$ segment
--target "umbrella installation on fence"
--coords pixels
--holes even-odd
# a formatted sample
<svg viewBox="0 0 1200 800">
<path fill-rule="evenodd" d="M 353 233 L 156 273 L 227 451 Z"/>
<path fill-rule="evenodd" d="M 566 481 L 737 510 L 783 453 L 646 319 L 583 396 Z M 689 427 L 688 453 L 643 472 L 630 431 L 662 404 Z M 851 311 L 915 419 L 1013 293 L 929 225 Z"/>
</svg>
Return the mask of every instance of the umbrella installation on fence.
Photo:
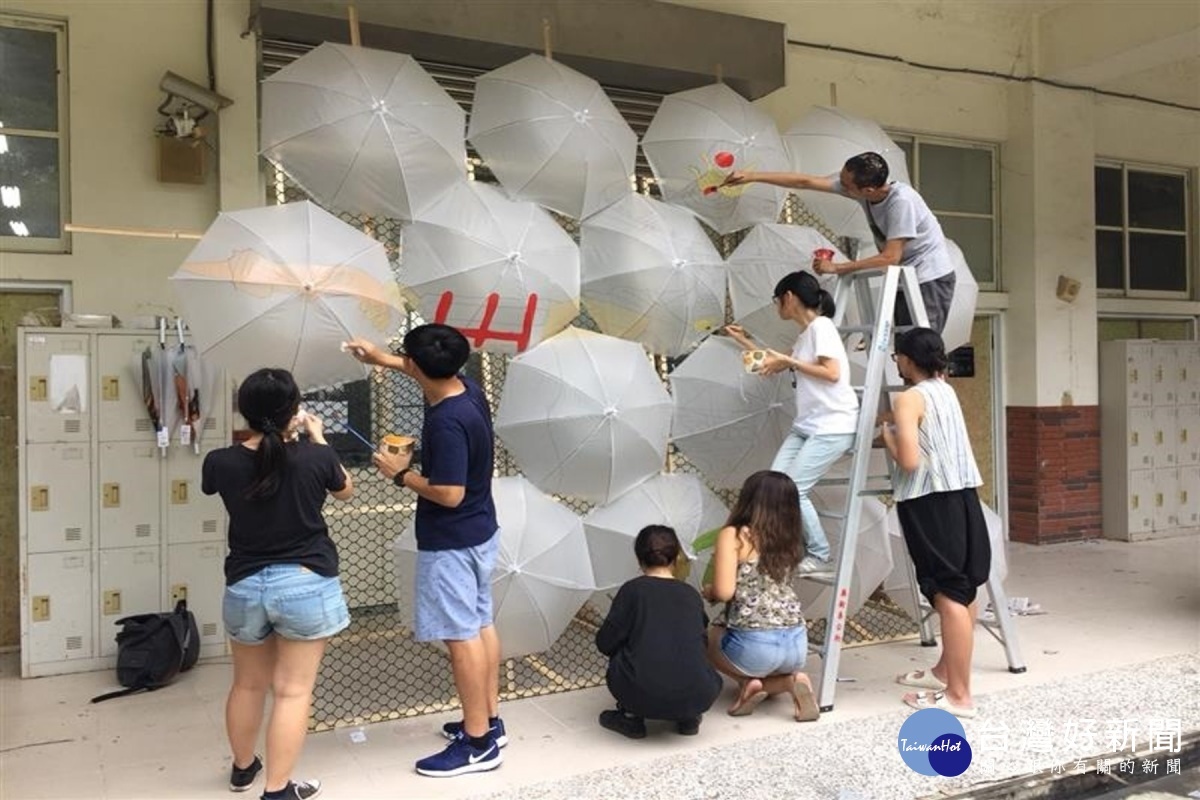
<svg viewBox="0 0 1200 800">
<path fill-rule="evenodd" d="M 722 502 L 697 476 L 677 473 L 658 475 L 639 485 L 609 504 L 596 507 L 583 518 L 596 588 L 601 590 L 614 588 L 639 574 L 639 567 L 633 549 L 634 539 L 643 527 L 653 524 L 665 525 L 674 529 L 689 559 L 694 557 L 692 543 L 698 535 L 724 524 L 728 511 Z"/>
<path fill-rule="evenodd" d="M 747 373 L 743 367 L 742 351 L 733 341 L 722 337 L 709 337 L 669 375 L 674 408 L 671 437 L 678 450 L 701 471 L 711 484 L 720 488 L 739 488 L 747 477 L 758 470 L 770 468 L 774 455 L 790 428 L 795 415 L 794 389 L 788 373 L 769 376 Z"/>
<path fill-rule="evenodd" d="M 817 176 L 837 175 L 848 159 L 864 152 L 876 152 L 883 156 L 889 167 L 889 180 L 910 183 L 904 152 L 874 121 L 853 115 L 836 108 L 816 106 L 807 111 L 783 136 L 790 158 L 791 170 Z M 866 240 L 873 238 L 861 202 L 845 197 L 824 192 L 800 191 L 798 196 L 805 206 L 815 214 L 837 235 Z"/>
<path fill-rule="evenodd" d="M 722 324 L 724 318 L 725 266 L 710 238 L 693 216 L 685 210 L 641 195 L 631 194 L 583 223 L 581 233 L 582 300 L 586 309 L 604 333 L 643 343 L 655 354 L 681 356 L 701 338 Z"/>
<path fill-rule="evenodd" d="M 664 465 L 671 419 L 671 399 L 640 344 L 575 328 L 569 329 L 510 361 L 495 421 L 495 431 L 515 459 L 523 474 L 543 491 L 607 503 L 659 472 Z"/>
<path fill-rule="evenodd" d="M 754 227 L 738 245 L 726 262 L 733 318 L 765 346 L 787 354 L 791 352 L 800 331 L 794 322 L 780 318 L 773 298 L 776 285 L 782 277 L 798 270 L 810 272 L 814 251 L 823 248 L 835 250 L 835 260 L 844 260 L 844 256 L 815 228 L 785 224 L 761 224 Z M 836 276 L 818 276 L 821 286 L 832 294 L 837 280 Z"/>
<path fill-rule="evenodd" d="M 323 206 L 359 213 L 408 220 L 466 177 L 465 115 L 461 107 L 409 55 L 325 42 L 262 82 L 261 148 L 264 155 L 279 166 Z"/>
<path fill-rule="evenodd" d="M 499 525 L 499 553 L 491 581 L 495 624 L 501 644 L 501 657 L 507 659 L 543 652 L 554 645 L 595 589 L 581 518 L 573 511 L 547 496 L 522 477 L 502 477 L 493 480 L 493 494 Z M 412 525 L 394 544 L 401 615 L 410 626 L 413 616 L 412 594 L 417 554 Z"/>
<path fill-rule="evenodd" d="M 200 351 L 210 363 L 226 369 L 236 379 L 266 365 L 290 369 L 303 391 L 365 378 L 369 368 L 339 354 L 340 344 L 356 336 L 381 341 L 399 328 L 404 308 L 382 245 L 308 201 L 220 214 L 172 278 Z"/>
<path fill-rule="evenodd" d="M 547 212 L 532 203 L 511 201 L 493 187 L 476 182 L 463 182 L 403 231 L 402 277 L 424 319 L 455 326 L 469 338 L 476 349 L 506 353 L 521 352 L 564 328 L 578 314 L 580 281 L 579 250 L 573 240 Z"/>
<path fill-rule="evenodd" d="M 533 54 L 477 77 L 468 137 L 511 198 L 534 202 L 578 220 L 591 215 L 632 192 L 631 177 L 635 170 L 637 137 L 596 81 L 542 55 Z"/>
<path fill-rule="evenodd" d="M 723 83 L 709 86 L 668 95 L 661 104 L 642 140 L 642 148 L 667 201 L 687 208 L 721 234 L 727 234 L 756 223 L 777 221 L 787 194 L 782 188 L 760 183 L 732 186 L 722 185 L 732 171 L 786 171 L 788 167 L 787 153 L 772 118 Z"/>
</svg>

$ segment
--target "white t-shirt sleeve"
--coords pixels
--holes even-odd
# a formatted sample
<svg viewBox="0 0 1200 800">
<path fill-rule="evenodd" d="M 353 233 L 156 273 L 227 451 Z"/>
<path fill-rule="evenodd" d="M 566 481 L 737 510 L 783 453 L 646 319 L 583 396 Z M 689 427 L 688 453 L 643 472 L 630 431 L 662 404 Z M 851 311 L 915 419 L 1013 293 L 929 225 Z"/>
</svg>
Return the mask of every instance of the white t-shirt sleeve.
<svg viewBox="0 0 1200 800">
<path fill-rule="evenodd" d="M 847 196 L 845 194 L 844 188 L 841 183 L 841 179 L 840 172 L 826 176 L 826 178 L 831 181 L 832 186 L 831 189 L 831 193 L 843 196 Z"/>
<path fill-rule="evenodd" d="M 916 205 L 901 194 L 888 204 L 881 228 L 888 240 L 895 239 L 911 239 L 916 238 L 918 230 L 918 218 Z M 893 187 L 893 191 L 899 190 Z"/>
<path fill-rule="evenodd" d="M 828 358 L 839 359 L 845 356 L 844 346 L 836 327 L 831 320 L 825 317 L 819 317 L 812 322 L 813 344 L 815 358 Z"/>
</svg>

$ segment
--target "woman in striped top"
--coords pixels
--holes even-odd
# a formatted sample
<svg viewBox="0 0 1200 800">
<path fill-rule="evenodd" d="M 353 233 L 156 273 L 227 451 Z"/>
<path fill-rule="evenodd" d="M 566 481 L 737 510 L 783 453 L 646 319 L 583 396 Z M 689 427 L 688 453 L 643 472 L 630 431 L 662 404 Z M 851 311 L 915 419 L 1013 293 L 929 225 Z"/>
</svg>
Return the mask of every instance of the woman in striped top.
<svg viewBox="0 0 1200 800">
<path fill-rule="evenodd" d="M 931 329 L 917 328 L 898 335 L 894 356 L 901 376 L 911 388 L 900 394 L 894 402 L 893 420 L 886 420 L 881 435 L 897 467 L 893 492 L 904 537 L 916 571 L 919 587 L 939 615 L 944 646 L 938 663 L 928 670 L 917 670 L 897 677 L 899 683 L 930 691 L 905 693 L 903 701 L 913 708 L 937 707 L 961 717 L 974 717 L 976 712 L 969 688 L 977 589 L 989 576 L 991 556 L 986 524 L 976 490 L 982 482 L 972 451 L 958 398 L 943 376 L 948 362 L 941 336 Z"/>
</svg>

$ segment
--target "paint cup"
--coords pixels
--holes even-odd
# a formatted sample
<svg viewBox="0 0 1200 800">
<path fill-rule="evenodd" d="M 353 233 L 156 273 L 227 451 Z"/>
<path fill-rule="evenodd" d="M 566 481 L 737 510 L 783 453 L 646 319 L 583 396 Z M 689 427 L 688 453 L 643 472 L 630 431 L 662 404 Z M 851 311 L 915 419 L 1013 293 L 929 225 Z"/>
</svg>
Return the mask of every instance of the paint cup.
<svg viewBox="0 0 1200 800">
<path fill-rule="evenodd" d="M 743 365 L 746 372 L 754 374 L 760 372 L 765 364 L 767 354 L 765 350 L 747 350 L 742 352 Z"/>
<path fill-rule="evenodd" d="M 832 261 L 835 255 L 835 250 L 828 248 L 820 248 L 813 251 L 813 256 L 814 260 L 827 261 Z"/>
<path fill-rule="evenodd" d="M 416 440 L 412 437 L 395 434 L 387 434 L 382 439 L 382 445 L 385 451 L 393 455 L 397 455 L 403 452 L 411 454 Z"/>
</svg>

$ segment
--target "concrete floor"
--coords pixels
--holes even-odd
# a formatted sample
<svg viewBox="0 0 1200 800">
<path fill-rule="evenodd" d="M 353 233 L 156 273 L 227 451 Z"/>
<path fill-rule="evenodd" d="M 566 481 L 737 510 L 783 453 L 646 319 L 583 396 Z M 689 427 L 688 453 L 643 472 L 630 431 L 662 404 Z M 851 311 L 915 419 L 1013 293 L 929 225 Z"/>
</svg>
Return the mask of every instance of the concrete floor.
<svg viewBox="0 0 1200 800">
<path fill-rule="evenodd" d="M 1040 547 L 1010 545 L 1008 594 L 1028 597 L 1049 613 L 1017 619 L 1027 673 L 1009 674 L 1002 648 L 983 633 L 977 639 L 974 688 L 982 715 L 965 726 L 977 758 L 965 775 L 950 779 L 922 777 L 907 769 L 897 754 L 896 737 L 907 715 L 894 674 L 933 662 L 934 652 L 911 641 L 850 649 L 842 657 L 842 677 L 835 710 L 813 724 L 794 723 L 787 703 L 766 703 L 751 718 L 726 717 L 731 688 L 705 720 L 700 736 L 686 739 L 664 729 L 637 743 L 598 728 L 595 716 L 612 702 L 603 688 L 511 702 L 501 707 L 511 740 L 502 767 L 491 773 L 441 780 L 417 777 L 412 762 L 440 747 L 437 729 L 456 712 L 368 726 L 314 734 L 307 740 L 298 775 L 321 778 L 327 798 L 582 797 L 739 798 L 857 798 L 889 800 L 935 796 L 1079 757 L 1060 735 L 1069 723 L 1084 719 L 1137 721 L 1143 740 L 1160 720 L 1178 720 L 1182 731 L 1200 730 L 1200 540 L 1189 538 L 1138 543 L 1092 542 Z M 0 798 L 205 798 L 225 795 L 229 764 L 221 715 L 231 667 L 226 663 L 205 663 L 166 690 L 90 706 L 88 698 L 112 687 L 111 672 L 20 680 L 16 654 L 0 656 Z M 1001 725 L 1009 730 L 1008 749 L 999 754 L 981 745 Z M 1044 746 L 1031 747 L 1048 725 L 1054 734 Z"/>
</svg>

